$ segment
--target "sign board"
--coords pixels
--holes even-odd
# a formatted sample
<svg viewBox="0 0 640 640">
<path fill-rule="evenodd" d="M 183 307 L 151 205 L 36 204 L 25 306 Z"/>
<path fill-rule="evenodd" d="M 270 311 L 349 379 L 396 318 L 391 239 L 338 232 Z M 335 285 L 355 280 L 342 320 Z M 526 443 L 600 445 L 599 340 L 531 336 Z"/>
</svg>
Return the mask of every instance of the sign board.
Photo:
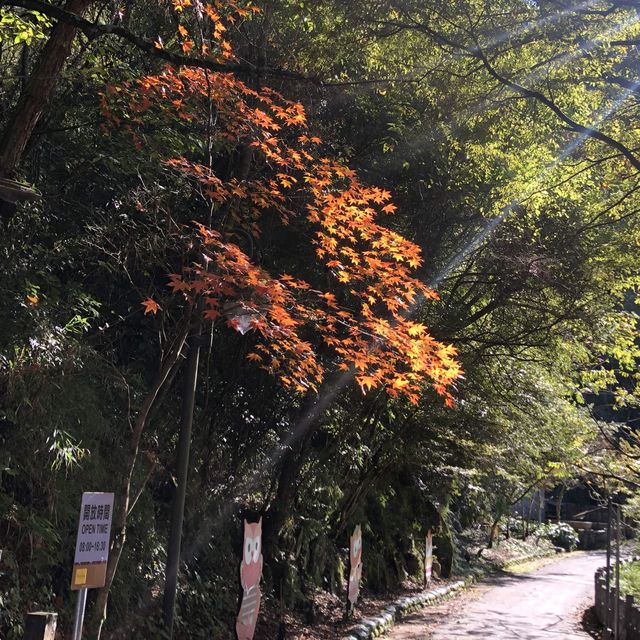
<svg viewBox="0 0 640 640">
<path fill-rule="evenodd" d="M 107 563 L 110 543 L 110 535 L 113 512 L 114 493 L 107 493 L 83 492 L 78 529 L 71 587 L 73 590 L 104 587 L 105 583 Z"/>
<path fill-rule="evenodd" d="M 432 578 L 433 556 L 433 541 L 432 532 L 433 531 L 429 530 L 426 536 L 425 547 L 425 557 L 424 561 L 425 573 L 425 585 L 428 586 L 430 585 Z"/>
</svg>

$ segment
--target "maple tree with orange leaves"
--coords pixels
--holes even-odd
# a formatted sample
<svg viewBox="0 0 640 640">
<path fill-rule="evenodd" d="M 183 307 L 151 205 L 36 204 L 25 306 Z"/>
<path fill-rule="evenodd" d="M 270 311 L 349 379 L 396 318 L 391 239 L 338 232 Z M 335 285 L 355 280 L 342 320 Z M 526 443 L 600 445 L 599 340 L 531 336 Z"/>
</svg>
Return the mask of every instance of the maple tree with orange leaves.
<svg viewBox="0 0 640 640">
<path fill-rule="evenodd" d="M 426 382 L 452 405 L 452 387 L 461 374 L 454 347 L 435 340 L 425 326 L 411 319 L 413 308 L 425 300 L 437 300 L 437 294 L 413 275 L 422 262 L 419 247 L 378 221 L 396 210 L 389 191 L 364 184 L 349 166 L 322 153 L 322 140 L 311 133 L 304 107 L 266 86 L 252 87 L 232 74 L 214 73 L 199 68 L 177 68 L 167 65 L 160 74 L 149 75 L 117 87 L 109 87 L 102 97 L 102 112 L 112 125 L 126 128 L 138 148 L 144 147 L 144 125 L 150 118 L 199 123 L 216 114 L 209 147 L 232 154 L 239 146 L 251 150 L 251 173 L 245 178 L 224 178 L 210 166 L 196 157 L 164 157 L 165 166 L 193 185 L 207 203 L 202 219 L 195 221 L 200 256 L 182 272 L 169 275 L 170 290 L 192 301 L 202 296 L 204 319 L 225 321 L 230 328 L 240 329 L 238 317 L 244 318 L 258 337 L 248 358 L 299 392 L 317 389 L 328 368 L 319 356 L 320 344 L 330 348 L 336 368 L 352 372 L 363 391 L 382 387 L 393 397 L 404 397 L 415 404 Z M 237 241 L 244 233 L 258 240 L 265 213 L 275 214 L 282 225 L 295 227 L 301 242 L 308 242 L 318 264 L 328 276 L 321 285 L 286 273 L 276 273 L 254 262 Z M 199 24 L 207 23 L 208 38 L 191 34 L 186 17 L 193 8 L 188 0 L 173 1 L 179 18 L 178 35 L 183 51 L 188 52 L 198 40 L 201 53 L 217 60 L 234 60 L 234 53 L 224 35 L 229 25 L 258 10 L 255 6 L 217 2 L 203 5 Z M 146 314 L 159 309 L 151 298 L 143 302 Z"/>
<path fill-rule="evenodd" d="M 633 53 L 638 30 L 632 6 L 605 0 L 593 11 L 563 3 L 506 2 L 498 13 L 473 0 L 439 10 L 438 3 L 222 0 L 94 3 L 89 0 L 5 0 L 0 11 L 2 134 L 0 138 L 0 255 L 4 259 L 0 316 L 0 505 L 0 525 L 12 565 L 0 618 L 0 637 L 20 637 L 25 604 L 71 598 L 60 560 L 76 532 L 79 495 L 86 487 L 114 493 L 112 533 L 105 583 L 88 601 L 86 637 L 231 638 L 239 611 L 237 561 L 243 520 L 262 520 L 263 592 L 255 638 L 350 633 L 339 602 L 349 532 L 358 522 L 363 529 L 365 596 L 380 600 L 423 578 L 414 560 L 429 528 L 440 538 L 442 575 L 454 570 L 455 545 L 476 540 L 480 524 L 505 520 L 512 504 L 558 483 L 597 479 L 637 500 L 636 475 L 623 454 L 640 449 L 632 423 L 638 413 L 638 272 L 637 155 L 633 122 Z M 71 619 L 61 616 L 59 634 L 69 636 Z M 453 536 L 458 525 L 472 527 L 471 536 Z M 601 447 L 604 437 L 629 447 Z"/>
</svg>

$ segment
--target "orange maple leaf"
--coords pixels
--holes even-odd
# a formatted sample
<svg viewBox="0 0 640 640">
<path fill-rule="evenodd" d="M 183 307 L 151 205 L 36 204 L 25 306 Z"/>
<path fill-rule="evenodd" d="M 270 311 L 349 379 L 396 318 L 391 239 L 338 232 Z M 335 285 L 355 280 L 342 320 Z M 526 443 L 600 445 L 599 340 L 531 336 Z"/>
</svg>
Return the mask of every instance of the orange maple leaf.
<svg viewBox="0 0 640 640">
<path fill-rule="evenodd" d="M 151 298 L 148 298 L 141 302 L 141 303 L 145 310 L 145 315 L 151 313 L 156 314 L 161 308 L 159 304 Z"/>
<path fill-rule="evenodd" d="M 376 382 L 374 378 L 370 376 L 358 376 L 357 380 L 360 386 L 363 391 L 370 390 L 376 386 Z"/>
</svg>

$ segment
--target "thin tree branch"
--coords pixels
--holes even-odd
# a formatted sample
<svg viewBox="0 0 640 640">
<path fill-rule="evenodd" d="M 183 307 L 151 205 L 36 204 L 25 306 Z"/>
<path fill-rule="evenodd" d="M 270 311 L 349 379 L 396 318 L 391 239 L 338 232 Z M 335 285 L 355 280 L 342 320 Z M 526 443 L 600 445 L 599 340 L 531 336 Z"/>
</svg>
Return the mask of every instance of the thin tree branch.
<svg viewBox="0 0 640 640">
<path fill-rule="evenodd" d="M 606 75 L 605 79 L 610 82 L 627 89 L 633 93 L 640 94 L 640 82 L 636 81 L 632 81 L 622 77 L 610 75 Z M 637 42 L 640 44 L 640 41 Z"/>
<path fill-rule="evenodd" d="M 504 76 L 495 68 L 479 45 L 468 46 L 438 32 L 427 25 L 419 22 L 406 23 L 402 22 L 389 22 L 394 26 L 419 31 L 425 33 L 441 44 L 464 52 L 470 56 L 479 60 L 490 75 L 501 84 L 527 98 L 532 98 L 546 106 L 564 123 L 573 131 L 590 138 L 595 139 L 620 152 L 636 170 L 640 171 L 640 159 L 626 146 L 598 129 L 580 124 L 568 115 L 551 99 L 539 91 L 527 88 Z"/>
<path fill-rule="evenodd" d="M 565 123 L 574 131 L 602 142 L 608 146 L 620 152 L 630 163 L 634 168 L 640 171 L 640 159 L 627 148 L 626 146 L 595 128 L 582 125 L 574 120 L 563 111 L 560 108 L 557 104 L 543 94 L 537 91 L 529 89 L 501 75 L 488 60 L 482 51 L 478 50 L 476 57 L 479 57 L 488 73 L 495 79 L 502 84 L 527 97 L 532 98 L 540 102 L 550 109 L 559 119 Z"/>
<path fill-rule="evenodd" d="M 114 35 L 152 56 L 166 61 L 177 66 L 183 66 L 204 69 L 217 72 L 241 74 L 247 75 L 258 74 L 274 77 L 301 80 L 319 85 L 322 84 L 319 80 L 299 73 L 279 68 L 261 67 L 248 63 L 222 63 L 209 59 L 187 56 L 169 51 L 119 25 L 94 23 L 57 6 L 38 0 L 5 0 L 5 6 L 21 7 L 27 9 L 37 11 L 56 20 L 73 26 L 81 31 L 91 40 L 107 35 Z"/>
</svg>

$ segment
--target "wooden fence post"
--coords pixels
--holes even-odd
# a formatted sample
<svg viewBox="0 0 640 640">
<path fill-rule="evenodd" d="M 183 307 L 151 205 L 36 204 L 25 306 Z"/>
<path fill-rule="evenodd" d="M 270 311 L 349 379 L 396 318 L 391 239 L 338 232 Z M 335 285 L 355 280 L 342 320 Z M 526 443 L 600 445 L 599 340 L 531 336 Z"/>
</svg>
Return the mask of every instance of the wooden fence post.
<svg viewBox="0 0 640 640">
<path fill-rule="evenodd" d="M 596 616 L 599 622 L 603 622 L 600 619 L 600 603 L 601 603 L 599 583 L 600 581 L 600 576 L 599 572 L 595 572 L 595 603 L 594 607 L 595 607 Z"/>
<path fill-rule="evenodd" d="M 634 597 L 631 595 L 626 595 L 625 600 L 625 605 L 624 624 L 624 628 L 622 636 L 626 640 L 630 640 L 633 636 L 633 619 Z"/>
<path fill-rule="evenodd" d="M 619 613 L 618 636 L 619 636 L 618 640 L 627 640 L 627 615 L 626 617 L 627 610 L 626 605 L 626 601 L 622 595 L 619 595 Z"/>
<path fill-rule="evenodd" d="M 57 614 L 46 612 L 34 612 L 27 614 L 26 620 L 24 640 L 54 640 L 57 623 Z"/>
<path fill-rule="evenodd" d="M 602 617 L 602 622 L 603 626 L 607 628 L 611 628 L 612 618 L 609 609 L 611 600 L 611 596 L 610 591 L 607 590 L 607 585 L 606 580 L 603 582 L 601 582 L 601 595 L 602 601 L 601 605 Z"/>
</svg>

